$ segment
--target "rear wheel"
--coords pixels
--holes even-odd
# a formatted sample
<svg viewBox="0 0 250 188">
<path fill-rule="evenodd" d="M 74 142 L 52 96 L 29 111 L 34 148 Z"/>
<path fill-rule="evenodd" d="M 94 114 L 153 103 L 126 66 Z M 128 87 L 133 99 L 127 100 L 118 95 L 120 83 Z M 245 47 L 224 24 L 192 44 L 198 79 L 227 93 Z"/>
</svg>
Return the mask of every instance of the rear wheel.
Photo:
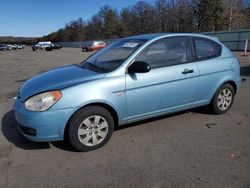
<svg viewBox="0 0 250 188">
<path fill-rule="evenodd" d="M 111 136 L 113 132 L 114 128 L 114 121 L 112 115 L 104 108 L 97 106 L 89 106 L 91 107 L 87 107 L 80 110 L 74 115 L 69 123 L 68 136 L 68 138 L 71 144 L 76 150 L 81 151 L 87 151 L 96 149 L 101 147 L 107 143 Z"/>
<path fill-rule="evenodd" d="M 231 107 L 233 103 L 235 94 L 234 88 L 230 84 L 226 83 L 227 84 L 223 84 L 216 92 L 211 103 L 211 105 L 212 109 L 215 114 L 222 114 L 228 111 Z"/>
</svg>

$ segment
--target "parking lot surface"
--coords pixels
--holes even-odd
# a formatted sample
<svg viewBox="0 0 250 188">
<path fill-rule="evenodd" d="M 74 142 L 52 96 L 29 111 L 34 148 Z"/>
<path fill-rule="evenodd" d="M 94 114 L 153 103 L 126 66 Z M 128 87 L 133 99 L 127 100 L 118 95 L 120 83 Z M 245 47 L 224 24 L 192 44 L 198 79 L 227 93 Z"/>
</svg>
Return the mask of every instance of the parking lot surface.
<svg viewBox="0 0 250 188">
<path fill-rule="evenodd" d="M 94 151 L 82 153 L 73 151 L 71 147 L 62 142 L 42 143 L 37 143 L 26 140 L 18 131 L 12 109 L 13 99 L 18 89 L 24 81 L 37 74 L 53 68 L 69 64 L 77 63 L 85 59 L 91 53 L 82 53 L 80 49 L 64 48 L 50 52 L 42 51 L 33 52 L 29 46 L 19 51 L 12 51 L 0 52 L 0 118 L 1 122 L 0 141 L 0 187 L 250 187 L 250 57 L 240 57 L 241 53 L 236 53 L 241 63 L 241 74 L 243 81 L 240 91 L 236 96 L 232 109 L 224 115 L 212 115 L 205 109 L 196 109 L 152 119 L 125 126 L 115 131 L 109 142 L 103 147 Z"/>
</svg>

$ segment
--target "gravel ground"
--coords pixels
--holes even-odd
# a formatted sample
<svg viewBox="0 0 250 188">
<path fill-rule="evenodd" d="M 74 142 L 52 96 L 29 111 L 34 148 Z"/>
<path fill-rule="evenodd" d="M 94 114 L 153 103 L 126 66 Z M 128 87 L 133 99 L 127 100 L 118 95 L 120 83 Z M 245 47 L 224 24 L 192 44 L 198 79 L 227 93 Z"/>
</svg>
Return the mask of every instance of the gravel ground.
<svg viewBox="0 0 250 188">
<path fill-rule="evenodd" d="M 38 143 L 28 141 L 18 132 L 12 109 L 13 99 L 18 89 L 25 80 L 39 73 L 58 66 L 80 62 L 90 54 L 83 53 L 78 49 L 65 48 L 51 52 L 43 51 L 32 52 L 31 48 L 27 47 L 26 49 L 16 51 L 0 52 L 0 118 L 1 122 L 0 141 L 0 187 L 250 187 L 250 64 L 250 57 L 240 57 L 241 53 L 236 53 L 241 63 L 241 73 L 244 80 L 240 91 L 237 95 L 233 107 L 227 114 L 217 116 L 209 114 L 205 109 L 198 109 L 187 111 L 124 126 L 115 132 L 107 145 L 97 150 L 84 153 L 75 152 L 66 144 L 62 142 Z"/>
</svg>

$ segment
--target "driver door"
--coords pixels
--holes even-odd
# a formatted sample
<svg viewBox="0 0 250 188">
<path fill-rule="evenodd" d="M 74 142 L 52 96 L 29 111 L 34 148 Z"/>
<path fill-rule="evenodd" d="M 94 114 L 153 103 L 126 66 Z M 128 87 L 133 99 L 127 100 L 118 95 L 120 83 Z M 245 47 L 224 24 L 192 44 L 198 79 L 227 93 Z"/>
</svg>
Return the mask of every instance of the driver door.
<svg viewBox="0 0 250 188">
<path fill-rule="evenodd" d="M 189 37 L 170 37 L 161 39 L 146 47 L 143 52 L 134 59 L 134 64 L 137 61 L 143 61 L 149 64 L 152 69 L 146 73 L 126 73 L 126 88 L 128 121 L 132 121 L 135 119 L 142 119 L 145 117 L 152 116 L 169 111 L 173 111 L 179 109 L 184 109 L 191 106 L 197 91 L 199 71 L 195 62 L 191 62 L 192 58 L 191 54 L 190 39 Z"/>
</svg>

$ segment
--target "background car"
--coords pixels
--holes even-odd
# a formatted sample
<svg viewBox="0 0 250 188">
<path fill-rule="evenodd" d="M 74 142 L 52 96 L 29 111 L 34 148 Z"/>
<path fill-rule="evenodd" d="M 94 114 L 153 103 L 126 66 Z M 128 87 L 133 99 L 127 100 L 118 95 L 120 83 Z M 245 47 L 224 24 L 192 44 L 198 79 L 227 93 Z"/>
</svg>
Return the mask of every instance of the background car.
<svg viewBox="0 0 250 188">
<path fill-rule="evenodd" d="M 7 45 L 8 50 L 16 50 L 18 48 L 14 45 L 8 44 Z"/>
<path fill-rule="evenodd" d="M 36 51 L 37 49 L 36 45 L 32 45 L 32 47 L 31 45 L 32 51 Z"/>
<path fill-rule="evenodd" d="M 23 45 L 17 44 L 15 45 L 17 49 L 23 49 L 24 48 Z"/>
<path fill-rule="evenodd" d="M 105 42 L 101 41 L 92 41 L 90 42 L 86 45 L 81 47 L 82 51 L 85 52 L 90 52 L 99 50 L 106 47 L 107 45 Z"/>
<path fill-rule="evenodd" d="M 54 49 L 61 49 L 62 47 L 62 45 L 54 44 L 52 44 L 46 47 L 45 48 L 46 51 L 52 51 Z"/>
<path fill-rule="evenodd" d="M 7 45 L 3 44 L 0 44 L 0 51 L 7 51 L 8 49 Z"/>
<path fill-rule="evenodd" d="M 45 41 L 43 42 L 39 42 L 35 45 L 33 45 L 37 48 L 35 49 L 42 49 L 42 50 L 46 48 L 47 47 L 49 47 L 53 44 L 49 41 Z"/>
<path fill-rule="evenodd" d="M 55 49 L 61 49 L 62 47 L 62 45 L 58 44 L 53 44 L 52 48 Z"/>
</svg>

